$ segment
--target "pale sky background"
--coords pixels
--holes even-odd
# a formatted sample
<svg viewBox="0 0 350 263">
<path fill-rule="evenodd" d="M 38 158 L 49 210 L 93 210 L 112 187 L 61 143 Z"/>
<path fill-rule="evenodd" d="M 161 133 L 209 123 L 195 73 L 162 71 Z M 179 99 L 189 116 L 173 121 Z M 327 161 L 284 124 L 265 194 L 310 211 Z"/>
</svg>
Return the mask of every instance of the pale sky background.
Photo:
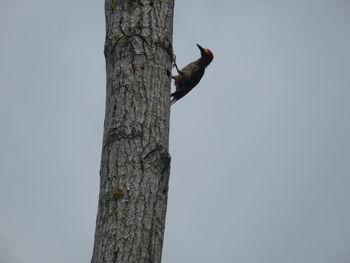
<svg viewBox="0 0 350 263">
<path fill-rule="evenodd" d="M 176 3 L 174 25 L 174 45 L 178 63 L 181 67 L 200 56 L 195 42 L 211 49 L 215 56 L 201 83 L 172 108 L 170 148 L 172 160 L 169 201 L 162 263 L 350 263 L 350 257 L 350 45 L 350 0 L 263 1 L 259 0 L 215 1 L 200 0 L 182 1 Z M 105 29 L 103 1 L 2 0 L 0 4 L 0 109 L 1 132 L 0 141 L 0 263 L 90 263 L 96 217 L 105 98 L 105 69 L 103 51 Z"/>
</svg>

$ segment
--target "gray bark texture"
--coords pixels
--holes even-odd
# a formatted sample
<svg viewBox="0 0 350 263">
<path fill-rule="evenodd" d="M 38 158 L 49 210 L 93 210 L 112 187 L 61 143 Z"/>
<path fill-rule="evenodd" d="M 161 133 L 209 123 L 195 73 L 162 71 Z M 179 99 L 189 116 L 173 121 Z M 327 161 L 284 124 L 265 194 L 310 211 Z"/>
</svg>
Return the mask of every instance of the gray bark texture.
<svg viewBox="0 0 350 263">
<path fill-rule="evenodd" d="M 173 56 L 172 49 L 173 18 L 174 0 L 105 0 L 106 28 L 105 54 L 107 79 L 106 106 L 100 178 L 100 191 L 92 263 L 160 263 L 165 225 L 170 164 L 170 156 L 168 152 L 169 134 L 171 69 Z"/>
</svg>

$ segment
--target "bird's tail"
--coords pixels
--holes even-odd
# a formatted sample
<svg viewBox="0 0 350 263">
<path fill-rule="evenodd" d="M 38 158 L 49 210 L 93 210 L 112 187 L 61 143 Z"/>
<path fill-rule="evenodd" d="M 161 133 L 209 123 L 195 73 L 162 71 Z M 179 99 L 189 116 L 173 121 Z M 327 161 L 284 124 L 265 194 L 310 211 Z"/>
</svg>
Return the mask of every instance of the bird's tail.
<svg viewBox="0 0 350 263">
<path fill-rule="evenodd" d="M 171 100 L 171 105 L 173 105 L 177 100 L 174 95 L 175 95 L 175 92 L 171 94 L 172 99 Z"/>
</svg>

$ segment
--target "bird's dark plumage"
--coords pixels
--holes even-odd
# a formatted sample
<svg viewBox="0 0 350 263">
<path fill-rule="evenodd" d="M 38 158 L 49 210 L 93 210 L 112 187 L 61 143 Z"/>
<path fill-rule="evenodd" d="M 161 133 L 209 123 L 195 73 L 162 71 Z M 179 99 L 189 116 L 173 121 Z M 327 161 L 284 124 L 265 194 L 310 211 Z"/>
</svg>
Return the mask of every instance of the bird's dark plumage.
<svg viewBox="0 0 350 263">
<path fill-rule="evenodd" d="M 175 102 L 183 97 L 197 85 L 200 81 L 204 74 L 206 67 L 210 64 L 213 59 L 213 53 L 208 49 L 203 48 L 197 44 L 197 45 L 201 52 L 201 57 L 197 60 L 187 65 L 182 69 L 180 71 L 175 63 L 175 66 L 179 74 L 172 77 L 175 81 L 176 91 L 171 94 L 172 99 L 171 103 L 174 104 Z"/>
</svg>

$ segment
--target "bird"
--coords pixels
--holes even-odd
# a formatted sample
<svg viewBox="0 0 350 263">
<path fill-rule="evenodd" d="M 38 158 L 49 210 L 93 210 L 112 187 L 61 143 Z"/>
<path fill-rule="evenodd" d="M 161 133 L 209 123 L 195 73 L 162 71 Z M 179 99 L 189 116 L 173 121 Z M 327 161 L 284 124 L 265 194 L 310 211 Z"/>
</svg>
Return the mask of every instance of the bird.
<svg viewBox="0 0 350 263">
<path fill-rule="evenodd" d="M 214 57 L 213 52 L 206 48 L 204 48 L 198 44 L 196 44 L 199 49 L 201 53 L 201 57 L 195 61 L 192 62 L 180 70 L 179 70 L 175 61 L 174 65 L 178 73 L 178 75 L 172 77 L 175 81 L 176 88 L 175 92 L 171 93 L 172 100 L 171 101 L 171 106 L 177 101 L 183 97 L 195 87 L 200 81 L 204 74 L 206 68 L 212 61 Z"/>
</svg>

